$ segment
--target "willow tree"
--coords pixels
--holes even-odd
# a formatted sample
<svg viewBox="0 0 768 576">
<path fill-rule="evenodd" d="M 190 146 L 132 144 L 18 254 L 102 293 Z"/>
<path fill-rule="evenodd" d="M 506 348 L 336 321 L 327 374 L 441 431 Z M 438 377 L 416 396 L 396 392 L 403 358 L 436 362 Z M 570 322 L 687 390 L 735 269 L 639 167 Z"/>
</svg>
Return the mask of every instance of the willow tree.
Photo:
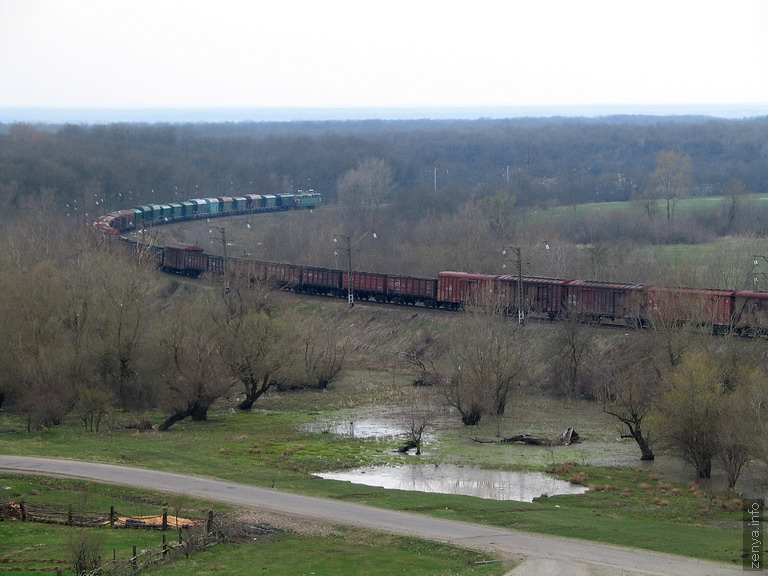
<svg viewBox="0 0 768 576">
<path fill-rule="evenodd" d="M 520 382 L 526 367 L 527 350 L 530 344 L 530 337 L 520 325 L 507 317 L 500 306 L 476 306 L 460 318 L 460 328 L 450 333 L 445 347 L 447 353 L 434 380 L 438 382 L 448 403 L 458 411 L 464 425 L 477 425 L 484 414 L 503 416 L 512 391 Z"/>
<path fill-rule="evenodd" d="M 237 406 L 241 410 L 250 410 L 258 399 L 263 396 L 278 379 L 281 370 L 288 360 L 285 353 L 290 333 L 288 327 L 268 304 L 270 293 L 269 287 L 265 283 L 251 282 L 247 279 L 235 278 L 229 290 L 223 291 L 215 300 L 213 323 L 218 352 L 231 377 L 240 384 L 243 395 Z"/>
<path fill-rule="evenodd" d="M 641 450 L 641 460 L 654 460 L 652 427 L 649 416 L 652 412 L 660 390 L 660 373 L 652 363 L 644 346 L 638 344 L 643 343 L 644 337 L 639 335 L 603 356 L 595 388 L 595 395 L 603 411 L 617 420 L 620 425 L 620 433 L 623 438 L 632 438 Z"/>
<path fill-rule="evenodd" d="M 176 423 L 189 417 L 196 421 L 207 420 L 209 409 L 216 400 L 226 395 L 232 387 L 232 380 L 221 360 L 218 349 L 218 344 L 210 332 L 210 311 L 201 295 L 175 302 L 175 306 L 167 310 L 161 343 L 162 364 L 165 368 L 162 378 L 163 389 L 159 395 L 160 407 L 166 411 L 168 418 L 157 428 L 162 431 L 167 430 Z"/>
</svg>

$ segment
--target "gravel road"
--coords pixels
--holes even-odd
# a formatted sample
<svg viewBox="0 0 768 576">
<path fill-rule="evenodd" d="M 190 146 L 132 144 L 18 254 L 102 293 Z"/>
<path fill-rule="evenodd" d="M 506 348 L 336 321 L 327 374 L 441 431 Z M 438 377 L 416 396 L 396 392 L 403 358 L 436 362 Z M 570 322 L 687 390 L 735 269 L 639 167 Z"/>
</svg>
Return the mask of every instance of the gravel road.
<svg viewBox="0 0 768 576">
<path fill-rule="evenodd" d="M 69 460 L 0 455 L 0 469 L 64 476 L 188 495 L 268 511 L 328 521 L 329 523 L 350 525 L 451 543 L 456 545 L 493 551 L 516 558 L 521 563 L 509 576 L 536 576 L 559 575 L 577 576 L 652 575 L 675 576 L 733 575 L 742 572 L 741 567 L 694 560 L 680 557 L 565 538 L 538 535 L 375 508 L 327 499 L 299 495 L 207 478 L 112 465 Z"/>
</svg>

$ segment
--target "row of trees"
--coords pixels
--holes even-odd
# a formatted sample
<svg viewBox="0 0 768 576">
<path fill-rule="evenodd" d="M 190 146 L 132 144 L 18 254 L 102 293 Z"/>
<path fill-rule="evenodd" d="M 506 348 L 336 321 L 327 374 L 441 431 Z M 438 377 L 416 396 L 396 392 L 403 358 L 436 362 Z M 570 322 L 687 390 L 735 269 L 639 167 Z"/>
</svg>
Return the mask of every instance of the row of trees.
<svg viewBox="0 0 768 576">
<path fill-rule="evenodd" d="M 765 161 L 768 124 L 765 118 L 730 121 L 701 118 L 626 118 L 572 119 L 537 119 L 458 121 L 346 122 L 181 125 L 33 126 L 20 124 L 0 126 L 0 184 L 11 187 L 14 198 L 27 196 L 45 188 L 56 189 L 61 208 L 68 204 L 73 214 L 104 212 L 132 205 L 182 200 L 190 197 L 272 193 L 310 187 L 324 192 L 329 203 L 336 201 L 338 179 L 367 158 L 380 158 L 391 167 L 393 182 L 401 193 L 400 200 L 452 211 L 464 203 L 468 194 L 484 200 L 502 189 L 516 197 L 518 205 L 535 208 L 600 201 L 626 200 L 650 190 L 661 190 L 672 214 L 672 200 L 679 190 L 653 179 L 660 152 L 671 149 L 691 163 L 687 190 L 697 195 L 722 195 L 729 182 L 738 178 L 751 190 L 762 190 L 768 183 Z M 338 189 L 338 200 L 344 196 L 343 187 Z"/>
<path fill-rule="evenodd" d="M 38 214 L 31 224 L 23 220 L 8 228 L 0 271 L 1 338 L 8 344 L 0 350 L 0 397 L 26 416 L 29 430 L 53 425 L 75 416 L 87 430 L 98 431 L 104 417 L 118 410 L 142 418 L 150 409 L 164 412 L 163 431 L 185 418 L 205 420 L 213 403 L 220 400 L 247 411 L 273 386 L 325 388 L 343 367 L 350 347 L 347 315 L 317 310 L 303 315 L 274 306 L 274 295 L 268 287 L 239 278 L 217 279 L 206 287 L 157 275 L 151 251 L 133 252 L 76 231 L 66 236 L 56 232 L 55 223 Z M 621 425 L 623 435 L 636 440 L 642 459 L 653 459 L 656 448 L 673 450 L 708 478 L 714 465 L 722 468 L 733 486 L 747 461 L 767 458 L 766 429 L 768 354 L 764 342 L 727 336 L 714 338 L 703 328 L 651 317 L 648 329 L 640 332 L 600 334 L 576 315 L 546 326 L 521 326 L 499 309 L 479 305 L 453 318 L 453 329 L 410 338 L 420 346 L 401 351 L 411 366 L 419 367 L 407 424 L 417 443 L 430 422 L 429 402 L 420 395 L 426 390 L 438 391 L 444 402 L 453 407 L 464 425 L 476 425 L 485 417 L 502 418 L 519 387 L 542 388 L 570 402 L 577 398 L 592 398 Z"/>
<path fill-rule="evenodd" d="M 105 243 L 102 239 L 70 230 L 68 234 L 38 213 L 33 221 L 22 220 L 6 230 L 4 258 L 0 262 L 0 318 L 0 337 L 5 344 L 0 351 L 0 407 L 5 400 L 26 416 L 29 430 L 59 424 L 67 417 L 76 416 L 88 430 L 97 431 L 104 417 L 115 409 L 138 415 L 158 408 L 168 416 L 160 426 L 164 431 L 183 418 L 205 420 L 212 404 L 223 397 L 237 403 L 241 409 L 249 409 L 272 385 L 325 387 L 340 370 L 348 344 L 347 339 L 327 333 L 337 325 L 338 318 L 320 311 L 310 317 L 298 317 L 273 306 L 268 287 L 239 278 L 205 289 L 157 276 L 152 250 L 129 253 L 124 246 Z"/>
<path fill-rule="evenodd" d="M 635 440 L 642 460 L 654 460 L 656 449 L 669 450 L 691 464 L 701 478 L 709 478 L 715 465 L 725 473 L 729 487 L 734 487 L 744 465 L 754 460 L 768 465 L 768 348 L 764 341 L 726 335 L 715 337 L 705 327 L 681 324 L 654 317 L 645 331 L 601 334 L 576 314 L 550 326 L 521 327 L 498 310 L 479 306 L 460 318 L 458 328 L 448 336 L 438 337 L 433 346 L 414 348 L 404 355 L 418 370 L 417 382 L 431 385 L 448 404 L 457 410 L 464 425 L 477 425 L 484 416 L 500 418 L 519 388 L 546 390 L 570 403 L 577 398 L 590 398 L 617 421 L 621 436 Z"/>
<path fill-rule="evenodd" d="M 229 254 L 251 254 L 254 258 L 344 269 L 346 263 L 332 242 L 339 235 L 366 239 L 355 247 L 354 265 L 357 269 L 421 276 L 434 276 L 443 269 L 496 274 L 505 271 L 501 248 L 512 244 L 521 248 L 525 275 L 606 280 L 634 283 L 662 284 L 731 289 L 753 288 L 753 255 L 767 253 L 768 205 L 747 190 L 743 182 L 732 181 L 725 198 L 705 203 L 688 203 L 683 210 L 678 203 L 690 190 L 690 157 L 662 150 L 651 176 L 651 186 L 631 203 L 597 209 L 579 206 L 534 213 L 519 205 L 515 196 L 502 188 L 485 198 L 470 195 L 454 210 L 449 210 L 440 202 L 414 211 L 412 203 L 420 200 L 404 199 L 394 180 L 392 166 L 381 158 L 368 157 L 341 176 L 336 189 L 343 204 L 293 216 L 276 226 L 255 224 L 253 219 L 231 219 L 226 238 L 236 246 Z M 166 233 L 169 240 L 194 242 L 215 253 L 221 244 L 211 239 L 211 227 L 203 222 L 189 224 Z M 728 258 L 713 258 L 703 250 L 700 258 L 669 259 L 676 252 L 659 247 L 665 244 L 699 244 L 718 241 L 728 253 Z"/>
</svg>

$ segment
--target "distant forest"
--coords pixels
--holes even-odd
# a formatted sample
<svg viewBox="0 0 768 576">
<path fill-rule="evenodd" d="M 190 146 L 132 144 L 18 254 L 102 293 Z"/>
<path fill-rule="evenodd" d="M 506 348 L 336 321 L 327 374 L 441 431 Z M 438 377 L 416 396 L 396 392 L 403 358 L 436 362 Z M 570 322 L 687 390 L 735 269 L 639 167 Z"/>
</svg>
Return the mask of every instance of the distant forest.
<svg viewBox="0 0 768 576">
<path fill-rule="evenodd" d="M 456 121 L 446 120 L 291 122 L 279 123 L 52 125 L 0 124 L 0 206 L 9 211 L 42 194 L 72 216 L 95 215 L 140 204 L 178 201 L 195 197 L 288 192 L 299 189 L 313 189 L 322 193 L 325 203 L 336 203 L 337 186 L 342 176 L 368 158 L 383 159 L 392 169 L 394 201 L 418 208 L 453 211 L 471 199 L 482 200 L 503 191 L 514 197 L 516 206 L 534 208 L 631 199 L 646 190 L 660 151 L 669 150 L 691 157 L 692 183 L 688 196 L 722 195 L 732 181 L 739 180 L 748 193 L 768 191 L 768 117 L 734 120 L 693 117 L 616 116 L 597 119 L 564 118 Z"/>
</svg>

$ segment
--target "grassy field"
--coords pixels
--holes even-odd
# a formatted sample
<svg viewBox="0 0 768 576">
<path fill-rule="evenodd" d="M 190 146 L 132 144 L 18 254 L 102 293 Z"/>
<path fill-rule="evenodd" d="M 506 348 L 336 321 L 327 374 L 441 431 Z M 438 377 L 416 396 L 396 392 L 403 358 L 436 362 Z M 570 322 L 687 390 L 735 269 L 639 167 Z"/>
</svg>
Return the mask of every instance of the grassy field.
<svg viewBox="0 0 768 576">
<path fill-rule="evenodd" d="M 246 415 L 220 407 L 207 422 L 180 422 L 168 432 L 125 430 L 126 417 L 117 415 L 101 433 L 86 433 L 75 421 L 53 430 L 27 433 L 22 420 L 4 412 L 0 417 L 0 453 L 76 458 L 218 477 L 233 481 L 378 506 L 541 533 L 575 537 L 731 563 L 738 562 L 742 547 L 739 502 L 726 493 L 706 493 L 694 485 L 668 483 L 651 469 L 640 469 L 635 445 L 619 440 L 615 425 L 593 403 L 582 401 L 567 405 L 558 400 L 530 392 L 515 396 L 504 419 L 485 418 L 479 426 L 467 430 L 449 410 L 444 413 L 438 428 L 432 431 L 419 462 L 434 464 L 445 463 L 510 470 L 544 470 L 590 487 L 587 495 L 541 498 L 533 503 L 487 500 L 470 497 L 390 490 L 319 479 L 311 473 L 371 465 L 416 463 L 417 459 L 396 453 L 397 438 L 360 438 L 343 433 L 343 424 L 353 419 L 376 418 L 397 422 L 397 406 L 409 389 L 407 375 L 360 368 L 349 370 L 326 391 L 273 392 L 259 402 L 257 411 Z M 554 448 L 496 444 L 478 444 L 473 438 L 491 439 L 517 432 L 557 437 L 568 426 L 574 426 L 584 438 L 583 444 Z M 359 553 L 378 539 L 342 548 L 338 558 Z M 289 551 L 295 545 L 291 536 L 269 544 L 279 547 L 281 541 Z M 14 489 L 15 494 L 30 498 L 30 490 Z M 314 557 L 314 544 L 306 543 L 306 554 Z M 213 564 L 225 561 L 213 553 Z"/>
<path fill-rule="evenodd" d="M 342 575 L 367 574 L 385 576 L 395 573 L 496 576 L 508 570 L 512 564 L 481 553 L 416 539 L 304 522 L 270 516 L 255 517 L 221 504 L 158 493 L 64 479 L 16 475 L 0 475 L 2 501 L 17 501 L 22 498 L 30 505 L 66 508 L 71 505 L 76 515 L 92 513 L 107 514 L 112 505 L 120 515 L 139 516 L 159 514 L 167 506 L 171 514 L 194 518 L 205 518 L 208 509 L 249 523 L 268 522 L 276 528 L 275 533 L 218 545 L 186 558 L 182 555 L 149 570 L 152 574 L 173 575 L 209 574 L 219 572 L 230 575 L 250 575 L 256 573 L 299 575 L 312 573 Z M 30 575 L 49 574 L 58 568 L 65 574 L 75 574 L 70 568 L 75 548 L 84 542 L 91 543 L 106 560 L 115 560 L 125 565 L 135 552 L 155 549 L 160 555 L 164 533 L 171 544 L 175 542 L 175 531 L 165 533 L 156 530 L 81 528 L 31 522 L 0 521 L 0 567 L 12 568 Z"/>
</svg>

